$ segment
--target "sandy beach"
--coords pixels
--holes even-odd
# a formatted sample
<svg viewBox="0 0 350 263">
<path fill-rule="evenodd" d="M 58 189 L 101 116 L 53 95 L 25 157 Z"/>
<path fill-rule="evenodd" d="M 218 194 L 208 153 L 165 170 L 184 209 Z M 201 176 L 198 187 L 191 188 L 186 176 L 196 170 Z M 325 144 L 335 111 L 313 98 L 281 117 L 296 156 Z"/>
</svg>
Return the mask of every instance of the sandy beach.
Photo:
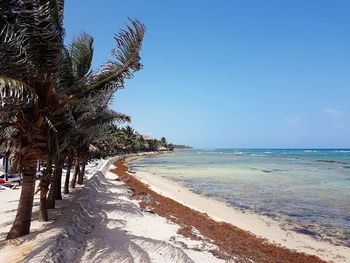
<svg viewBox="0 0 350 263">
<path fill-rule="evenodd" d="M 64 196 L 64 200 L 58 202 L 58 207 L 50 212 L 50 221 L 43 223 L 37 221 L 38 200 L 36 196 L 31 234 L 11 241 L 4 240 L 15 216 L 20 190 L 0 192 L 2 200 L 0 208 L 1 213 L 0 222 L 2 229 L 0 235 L 0 254 L 1 262 L 214 262 L 324 262 L 319 258 L 292 251 L 266 242 L 266 240 L 255 236 L 256 235 L 300 252 L 316 255 L 324 260 L 343 263 L 349 260 L 348 249 L 334 247 L 326 243 L 322 243 L 294 233 L 286 233 L 274 222 L 256 215 L 244 214 L 213 200 L 197 195 L 170 181 L 145 173 L 129 174 L 123 160 L 116 157 L 88 166 L 85 185 L 76 189 L 68 196 Z"/>
<path fill-rule="evenodd" d="M 13 240 L 6 241 L 5 239 L 7 234 L 11 227 L 16 214 L 21 190 L 20 186 L 13 190 L 2 190 L 0 193 L 1 202 L 0 203 L 0 224 L 1 228 L 0 235 L 0 254 L 1 262 L 39 262 L 50 250 L 55 241 L 64 231 L 64 225 L 60 222 L 65 220 L 69 215 L 71 210 L 72 204 L 77 198 L 84 186 L 85 185 L 76 185 L 76 189 L 70 189 L 70 194 L 63 197 L 63 200 L 56 201 L 56 209 L 49 210 L 49 222 L 38 222 L 39 199 L 39 195 L 35 195 L 34 200 L 33 213 L 31 227 L 31 232 L 29 235 Z M 104 166 L 104 162 L 100 160 L 93 162 L 87 166 L 85 177 L 86 181 L 90 180 L 97 170 L 102 168 Z M 65 174 L 66 171 L 64 169 L 62 182 L 64 182 Z"/>
<path fill-rule="evenodd" d="M 350 130 L 349 47 L 350 1 L 148 1 L 70 1 L 58 0 L 25 1 L 9 0 L 0 3 L 0 231 L 0 263 L 86 263 L 335 263 L 350 263 Z"/>
<path fill-rule="evenodd" d="M 167 219 L 141 209 L 138 201 L 131 198 L 132 193 L 123 182 L 116 180 L 116 174 L 109 172 L 115 157 L 100 164 L 96 173 L 88 179 L 84 187 L 77 189 L 68 199 L 65 195 L 63 200 L 58 203 L 58 208 L 50 212 L 50 222 L 42 223 L 38 222 L 36 214 L 38 203 L 36 198 L 31 234 L 11 241 L 4 240 L 6 233 L 10 227 L 16 211 L 20 190 L 13 191 L 9 194 L 0 193 L 2 200 L 0 223 L 2 227 L 0 245 L 0 254 L 1 262 L 122 262 L 226 262 L 216 257 L 207 251 L 217 248 L 213 245 L 199 240 L 192 240 L 177 233 L 180 227 Z"/>
<path fill-rule="evenodd" d="M 292 231 L 286 230 L 277 222 L 267 217 L 251 213 L 246 213 L 220 202 L 194 193 L 174 182 L 156 175 L 141 171 L 132 172 L 132 175 L 145 184 L 151 189 L 157 193 L 170 198 L 184 205 L 207 215 L 214 220 L 228 223 L 243 230 L 248 231 L 259 237 L 266 239 L 270 242 L 299 252 L 317 256 L 324 260 L 334 262 L 350 262 L 350 248 L 342 246 L 337 246 L 327 242 L 319 241 L 309 236 Z"/>
</svg>

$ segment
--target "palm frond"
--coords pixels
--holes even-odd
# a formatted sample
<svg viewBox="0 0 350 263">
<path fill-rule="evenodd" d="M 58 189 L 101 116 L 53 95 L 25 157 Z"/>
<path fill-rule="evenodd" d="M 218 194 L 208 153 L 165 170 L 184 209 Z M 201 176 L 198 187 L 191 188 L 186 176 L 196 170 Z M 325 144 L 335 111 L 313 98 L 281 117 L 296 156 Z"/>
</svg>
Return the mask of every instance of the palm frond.
<svg viewBox="0 0 350 263">
<path fill-rule="evenodd" d="M 63 23 L 64 5 L 64 0 L 53 0 L 49 1 L 49 3 L 51 12 L 51 16 L 54 18 L 52 20 L 57 24 L 61 26 L 63 29 Z"/>
<path fill-rule="evenodd" d="M 73 41 L 69 48 L 69 51 L 72 63 L 72 68 L 73 74 L 76 80 L 79 80 L 85 76 L 89 71 L 91 66 L 93 55 L 93 38 L 89 35 L 87 33 L 83 33 L 83 34 L 73 40 Z"/>
<path fill-rule="evenodd" d="M 101 92 L 94 94 L 94 96 L 90 95 L 91 96 L 82 97 L 82 98 L 78 100 L 74 100 L 74 103 L 70 102 L 73 110 L 73 114 L 77 120 L 84 118 L 84 116 L 90 116 L 96 112 L 101 110 L 107 108 L 110 101 L 114 93 L 114 91 L 110 89 L 108 89 Z"/>
<path fill-rule="evenodd" d="M 19 110 L 22 108 L 30 106 L 37 100 L 37 95 L 34 89 L 25 83 L 11 78 L 0 76 L 0 102 L 1 104 L 0 111 L 5 111 L 3 110 L 10 111 Z"/>
<path fill-rule="evenodd" d="M 75 79 L 73 74 L 72 65 L 72 60 L 68 50 L 65 47 L 62 51 L 62 62 L 59 67 L 58 74 L 56 80 L 56 85 L 58 92 L 63 93 L 69 93 L 73 88 L 74 90 Z"/>
<path fill-rule="evenodd" d="M 18 0 L 12 0 L 3 5 L 1 11 L 3 15 L 1 20 L 0 39 L 0 72 L 4 75 L 14 78 L 24 80 L 30 76 L 31 79 L 40 78 L 54 74 L 57 70 L 60 60 L 64 31 L 62 26 L 63 0 L 20 1 Z"/>
<path fill-rule="evenodd" d="M 130 123 L 131 121 L 131 117 L 128 115 L 118 112 L 113 112 L 112 115 L 114 115 L 114 122 L 124 123 L 126 122 Z"/>
<path fill-rule="evenodd" d="M 134 72 L 139 70 L 143 67 L 140 62 L 140 53 L 145 30 L 145 26 L 140 21 L 136 20 L 137 21 L 130 20 L 132 26 L 127 26 L 127 30 L 123 30 L 115 36 L 116 44 L 117 47 L 112 52 L 116 59 L 115 61 L 109 61 L 96 73 L 91 75 L 86 84 L 87 85 L 82 86 L 80 92 L 72 96 L 70 100 L 93 94 L 102 90 L 112 89 L 114 91 L 124 86 L 124 80 L 132 78 Z"/>
<path fill-rule="evenodd" d="M 106 109 L 100 109 L 98 111 L 84 115 L 81 119 L 79 123 L 79 128 L 82 129 L 89 127 L 96 127 L 96 126 L 100 127 L 108 125 L 114 122 L 130 122 L 131 120 L 130 116 L 126 115 L 122 113 L 116 112 L 112 110 Z"/>
</svg>

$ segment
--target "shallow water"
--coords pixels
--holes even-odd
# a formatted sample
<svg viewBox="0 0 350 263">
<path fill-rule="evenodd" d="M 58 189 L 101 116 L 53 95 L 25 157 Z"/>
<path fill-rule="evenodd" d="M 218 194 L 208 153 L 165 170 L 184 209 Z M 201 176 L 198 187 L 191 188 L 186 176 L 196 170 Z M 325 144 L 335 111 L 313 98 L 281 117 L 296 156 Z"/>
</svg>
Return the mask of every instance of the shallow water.
<svg viewBox="0 0 350 263">
<path fill-rule="evenodd" d="M 268 216 L 280 221 L 283 227 L 340 245 L 350 246 L 350 150 L 327 150 L 253 149 L 202 149 L 198 150 L 188 150 L 152 157 L 141 157 L 131 164 L 132 169 L 141 170 L 153 173 L 157 176 L 163 176 L 169 179 L 174 180 L 195 192 L 227 203 L 242 210 L 247 210 Z"/>
</svg>

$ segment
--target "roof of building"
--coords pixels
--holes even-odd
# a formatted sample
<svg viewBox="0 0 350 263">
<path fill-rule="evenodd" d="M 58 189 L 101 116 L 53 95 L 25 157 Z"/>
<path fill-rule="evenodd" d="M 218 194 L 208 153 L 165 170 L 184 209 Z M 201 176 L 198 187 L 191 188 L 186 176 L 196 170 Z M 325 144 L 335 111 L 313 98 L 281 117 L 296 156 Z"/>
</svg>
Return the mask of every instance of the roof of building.
<svg viewBox="0 0 350 263">
<path fill-rule="evenodd" d="M 146 135 L 141 135 L 143 139 L 147 141 L 155 139 L 153 137 Z"/>
</svg>

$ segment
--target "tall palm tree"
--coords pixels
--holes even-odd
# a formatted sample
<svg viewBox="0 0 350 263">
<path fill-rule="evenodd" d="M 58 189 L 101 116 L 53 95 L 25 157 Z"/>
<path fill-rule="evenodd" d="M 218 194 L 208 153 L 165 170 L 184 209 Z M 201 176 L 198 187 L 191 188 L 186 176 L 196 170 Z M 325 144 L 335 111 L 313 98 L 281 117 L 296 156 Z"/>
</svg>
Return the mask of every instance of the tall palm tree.
<svg viewBox="0 0 350 263">
<path fill-rule="evenodd" d="M 20 200 L 16 218 L 7 238 L 15 238 L 29 233 L 31 220 L 35 182 L 36 164 L 38 159 L 42 159 L 49 154 L 48 148 L 52 148 L 59 152 L 59 139 L 58 134 L 62 131 L 55 127 L 54 120 L 61 116 L 65 116 L 64 112 L 67 106 L 77 104 L 81 99 L 93 96 L 107 90 L 115 90 L 123 87 L 124 79 L 132 77 L 133 72 L 141 68 L 139 53 L 145 29 L 140 22 L 131 21 L 132 27 L 115 36 L 117 47 L 114 53 L 116 60 L 108 62 L 97 72 L 86 77 L 83 83 L 68 85 L 61 90 L 57 85 L 57 73 L 64 56 L 63 39 L 64 31 L 62 25 L 64 0 L 35 0 L 31 1 L 3 0 L 0 5 L 0 101 L 1 105 L 0 126 L 0 142 L 11 142 L 14 159 L 13 169 L 23 174 L 23 181 Z"/>
<path fill-rule="evenodd" d="M 55 91 L 55 78 L 61 59 L 61 52 L 63 45 L 63 37 L 64 31 L 62 26 L 63 10 L 63 1 L 56 0 L 26 1 L 5 0 L 1 2 L 0 17 L 0 97 L 2 117 L 1 122 L 1 130 L 10 131 L 10 135 L 2 139 L 2 141 L 12 141 L 14 146 L 14 169 L 22 173 L 23 177 L 22 187 L 18 210 L 14 223 L 7 237 L 14 238 L 29 233 L 35 184 L 37 160 L 42 158 L 46 154 L 48 133 L 55 132 L 48 117 L 51 107 L 58 102 L 52 95 Z"/>
<path fill-rule="evenodd" d="M 129 152 L 133 152 L 135 149 L 136 144 L 135 146 L 136 139 L 138 135 L 132 127 L 128 125 L 124 128 L 123 129 L 124 137 L 125 135 L 126 144 L 125 146 L 127 151 Z"/>
<path fill-rule="evenodd" d="M 96 72 L 91 70 L 91 66 L 93 51 L 93 38 L 85 33 L 79 37 L 74 39 L 71 45 L 64 49 L 63 54 L 64 58 L 60 68 L 57 84 L 58 91 L 65 96 L 64 102 L 70 106 L 69 114 L 74 123 L 73 125 L 69 124 L 64 129 L 66 133 L 58 137 L 65 137 L 60 140 L 66 142 L 63 147 L 60 144 L 60 150 L 64 152 L 66 148 L 72 148 L 72 144 L 79 144 L 75 147 L 76 157 L 76 166 L 71 186 L 74 187 L 76 175 L 80 174 L 78 182 L 82 183 L 83 174 L 85 169 L 86 156 L 81 153 L 86 153 L 88 148 L 89 134 L 97 135 L 91 132 L 98 126 L 99 122 L 108 122 L 114 120 L 120 121 L 127 120 L 127 116 L 107 110 L 107 106 L 115 91 L 124 86 L 124 79 L 132 77 L 134 72 L 142 68 L 139 55 L 145 29 L 141 22 L 130 20 L 132 27 L 128 27 L 128 31 L 123 31 L 115 36 L 117 47 L 113 51 L 117 61 L 110 61 L 104 64 L 101 69 Z M 59 154 L 55 171 L 53 176 L 51 176 L 51 187 L 48 200 L 48 208 L 55 208 L 55 199 L 61 199 L 61 192 L 60 183 L 64 156 Z M 70 169 L 72 162 L 72 157 L 69 162 L 69 169 L 65 184 L 65 192 L 68 192 L 68 182 L 70 174 Z M 68 155 L 72 155 L 72 150 L 70 150 Z M 82 165 L 82 172 L 80 172 L 80 165 Z"/>
<path fill-rule="evenodd" d="M 163 136 L 160 140 L 160 142 L 161 146 L 166 147 L 167 147 L 167 143 L 168 145 L 166 138 L 164 137 Z"/>
<path fill-rule="evenodd" d="M 47 204 L 47 208 L 55 208 L 55 200 L 61 200 L 61 179 L 64 156 L 62 156 L 62 152 L 69 157 L 64 192 L 69 193 L 68 187 L 70 176 L 70 169 L 73 161 L 72 152 L 76 152 L 76 165 L 71 186 L 75 188 L 76 176 L 79 175 L 78 183 L 82 184 L 82 180 L 87 156 L 83 154 L 87 152 L 92 135 L 97 136 L 96 132 L 91 132 L 97 129 L 101 123 L 107 123 L 113 120 L 120 121 L 128 121 L 128 116 L 107 110 L 108 104 L 116 90 L 123 87 L 125 77 L 131 78 L 134 71 L 138 70 L 142 67 L 139 61 L 139 54 L 145 28 L 139 21 L 130 21 L 133 27 L 128 27 L 128 31 L 123 31 L 115 36 L 117 46 L 114 53 L 117 59 L 116 61 L 110 61 L 103 65 L 101 70 L 94 72 L 91 70 L 91 66 L 93 50 L 93 38 L 85 33 L 73 40 L 72 44 L 63 50 L 63 62 L 60 67 L 57 85 L 57 90 L 66 96 L 62 108 L 69 105 L 68 118 L 71 122 L 60 120 L 66 116 L 61 117 L 58 121 L 54 121 L 55 126 L 63 123 L 67 125 L 61 129 L 67 131 L 58 136 L 63 143 L 59 145 L 60 152 L 57 157 L 55 164 L 56 168 L 51 179 L 51 185 Z M 46 183 L 48 179 L 44 177 L 43 190 L 41 193 L 47 192 L 48 184 Z M 71 147 L 75 144 L 75 150 Z"/>
<path fill-rule="evenodd" d="M 78 184 L 82 184 L 84 175 L 85 167 L 88 157 L 88 149 L 90 144 L 94 144 L 100 136 L 105 127 L 113 122 L 130 122 L 130 117 L 124 114 L 101 108 L 101 109 L 96 112 L 91 116 L 87 119 L 83 118 L 80 122 L 80 124 L 77 130 L 77 134 L 76 138 L 81 138 L 78 141 L 78 149 L 81 149 L 77 157 L 80 161 L 81 167 L 80 173 L 78 175 Z"/>
<path fill-rule="evenodd" d="M 75 120 L 76 126 L 69 135 L 75 138 L 84 138 L 86 142 L 88 137 L 89 126 L 93 127 L 96 123 L 96 118 L 100 123 L 115 118 L 118 120 L 124 116 L 111 112 L 106 112 L 107 106 L 114 92 L 119 88 L 123 87 L 123 77 L 132 76 L 132 72 L 137 70 L 141 67 L 139 63 L 139 53 L 144 32 L 144 26 L 139 22 L 130 21 L 135 28 L 128 27 L 128 31 L 124 31 L 115 37 L 117 44 L 117 49 L 114 50 L 114 54 L 119 54 L 116 62 L 107 62 L 100 71 L 94 73 L 91 69 L 91 65 L 93 52 L 93 38 L 85 33 L 74 39 L 71 45 L 65 49 L 64 56 L 64 63 L 62 63 L 58 85 L 63 90 L 69 87 L 67 94 L 71 92 L 79 94 L 70 96 L 69 102 L 73 101 L 71 110 Z M 68 182 L 70 174 L 70 169 L 72 162 L 72 157 L 68 163 L 67 174 L 64 191 L 68 193 Z M 74 174 L 74 179 L 79 171 L 80 160 L 82 156 L 78 156 L 76 162 L 76 168 Z M 84 147 L 80 148 L 79 152 L 86 152 L 88 145 L 84 143 Z M 84 124 L 84 116 L 88 116 L 87 120 Z M 71 186 L 75 187 L 75 178 Z M 74 103 L 74 98 L 80 101 Z M 85 166 L 83 161 L 82 166 L 83 171 Z M 78 181 L 82 184 L 82 179 Z M 95 80 L 99 81 L 97 84 Z M 82 124 L 84 129 L 81 128 Z"/>
</svg>

